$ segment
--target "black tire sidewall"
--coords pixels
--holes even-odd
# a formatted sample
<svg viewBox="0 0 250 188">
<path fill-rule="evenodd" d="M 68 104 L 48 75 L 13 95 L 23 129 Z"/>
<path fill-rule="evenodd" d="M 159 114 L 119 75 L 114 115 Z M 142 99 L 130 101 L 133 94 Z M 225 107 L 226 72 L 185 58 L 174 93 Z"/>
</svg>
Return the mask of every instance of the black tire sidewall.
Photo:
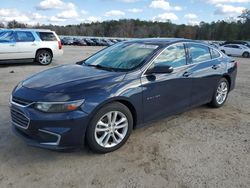
<svg viewBox="0 0 250 188">
<path fill-rule="evenodd" d="M 86 140 L 88 145 L 92 151 L 99 153 L 106 153 L 114 151 L 118 149 L 123 145 L 124 145 L 127 140 L 129 137 L 133 128 L 133 117 L 129 109 L 124 105 L 118 102 L 114 102 L 116 103 L 111 103 L 106 105 L 97 111 L 97 113 L 93 116 L 92 120 L 91 120 L 86 132 Z M 111 111 L 119 111 L 121 112 L 127 117 L 128 121 L 128 128 L 127 133 L 123 140 L 117 145 L 111 148 L 105 148 L 101 146 L 96 142 L 95 137 L 95 130 L 97 122 L 98 121 L 99 121 L 102 116 Z"/>
<path fill-rule="evenodd" d="M 48 65 L 52 63 L 52 59 L 53 59 L 51 52 L 50 52 L 47 50 L 39 50 L 36 55 L 36 62 L 40 64 L 41 65 L 45 66 Z M 51 59 L 49 63 L 47 64 L 43 64 L 39 62 L 39 58 L 40 54 L 42 54 L 43 53 L 48 53 L 50 55 Z"/>
</svg>

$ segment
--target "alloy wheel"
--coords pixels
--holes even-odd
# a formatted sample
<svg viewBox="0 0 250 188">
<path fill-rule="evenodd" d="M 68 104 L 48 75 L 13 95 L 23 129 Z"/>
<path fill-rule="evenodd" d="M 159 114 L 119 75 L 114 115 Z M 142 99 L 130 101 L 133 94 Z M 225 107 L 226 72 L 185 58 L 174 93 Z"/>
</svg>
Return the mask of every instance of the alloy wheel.
<svg viewBox="0 0 250 188">
<path fill-rule="evenodd" d="M 227 83 L 223 81 L 223 82 L 220 83 L 217 89 L 216 98 L 217 103 L 220 104 L 224 103 L 224 102 L 226 99 L 228 92 L 228 87 Z"/>
<path fill-rule="evenodd" d="M 38 58 L 39 59 L 39 63 L 44 64 L 42 65 L 46 65 L 50 63 L 51 61 L 51 55 L 49 53 L 45 52 L 44 52 L 40 54 Z"/>
<path fill-rule="evenodd" d="M 122 112 L 118 111 L 110 111 L 101 117 L 97 123 L 95 129 L 95 140 L 101 147 L 108 148 L 114 147 L 120 143 L 125 137 L 127 133 L 128 129 L 128 120 L 127 118 Z"/>
</svg>

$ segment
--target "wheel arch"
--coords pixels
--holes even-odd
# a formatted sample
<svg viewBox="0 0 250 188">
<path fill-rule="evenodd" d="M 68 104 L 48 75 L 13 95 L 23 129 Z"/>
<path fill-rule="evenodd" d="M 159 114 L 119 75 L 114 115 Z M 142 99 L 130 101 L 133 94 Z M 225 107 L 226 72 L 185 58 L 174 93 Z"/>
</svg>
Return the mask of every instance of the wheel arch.
<svg viewBox="0 0 250 188">
<path fill-rule="evenodd" d="M 133 119 L 133 129 L 135 129 L 138 122 L 138 116 L 135 106 L 130 100 L 125 97 L 115 97 L 117 98 L 112 98 L 108 100 L 107 100 L 100 104 L 95 108 L 93 112 L 91 112 L 91 120 L 97 112 L 99 110 L 103 107 L 108 104 L 117 102 L 122 104 L 126 106 L 130 111 L 132 115 Z"/>
<path fill-rule="evenodd" d="M 229 75 L 228 74 L 224 74 L 223 77 L 224 78 L 228 81 L 229 85 L 229 91 L 231 88 L 231 79 Z"/>
<path fill-rule="evenodd" d="M 53 51 L 49 48 L 40 48 L 36 50 L 36 52 L 35 57 L 36 57 L 39 51 L 44 50 L 49 51 L 51 54 L 53 58 Z"/>
</svg>

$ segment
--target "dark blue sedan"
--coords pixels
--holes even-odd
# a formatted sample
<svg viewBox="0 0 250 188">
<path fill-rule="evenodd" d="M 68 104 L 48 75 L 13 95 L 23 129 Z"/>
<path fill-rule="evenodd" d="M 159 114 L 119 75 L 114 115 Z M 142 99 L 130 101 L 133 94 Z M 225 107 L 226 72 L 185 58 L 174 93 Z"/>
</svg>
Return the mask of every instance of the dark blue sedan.
<svg viewBox="0 0 250 188">
<path fill-rule="evenodd" d="M 229 92 L 234 88 L 237 71 L 237 63 L 227 56 L 211 46 L 195 41 L 180 39 L 144 39 L 118 43 L 99 52 L 85 60 L 74 65 L 61 66 L 44 71 L 29 78 L 19 83 L 13 91 L 10 101 L 11 116 L 14 132 L 25 140 L 30 145 L 51 149 L 59 150 L 75 148 L 81 146 L 86 142 L 90 148 L 96 152 L 103 153 L 114 151 L 122 146 L 127 140 L 132 130 L 142 126 L 151 121 L 172 115 L 203 104 L 208 104 L 213 107 L 221 107 L 225 102 Z"/>
</svg>

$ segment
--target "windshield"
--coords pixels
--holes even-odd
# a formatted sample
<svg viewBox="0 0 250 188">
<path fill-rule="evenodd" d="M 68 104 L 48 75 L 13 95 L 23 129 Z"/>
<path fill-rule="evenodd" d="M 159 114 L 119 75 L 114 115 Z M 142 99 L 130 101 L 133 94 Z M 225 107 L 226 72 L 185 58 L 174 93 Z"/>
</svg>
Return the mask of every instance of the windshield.
<svg viewBox="0 0 250 188">
<path fill-rule="evenodd" d="M 85 64 L 91 66 L 95 66 L 101 68 L 107 68 L 115 70 L 119 70 L 124 71 L 133 69 L 137 67 L 143 63 L 145 59 L 155 51 L 158 47 L 157 45 L 153 45 L 134 43 L 119 43 L 117 44 L 105 49 L 94 55 L 85 61 Z"/>
</svg>

